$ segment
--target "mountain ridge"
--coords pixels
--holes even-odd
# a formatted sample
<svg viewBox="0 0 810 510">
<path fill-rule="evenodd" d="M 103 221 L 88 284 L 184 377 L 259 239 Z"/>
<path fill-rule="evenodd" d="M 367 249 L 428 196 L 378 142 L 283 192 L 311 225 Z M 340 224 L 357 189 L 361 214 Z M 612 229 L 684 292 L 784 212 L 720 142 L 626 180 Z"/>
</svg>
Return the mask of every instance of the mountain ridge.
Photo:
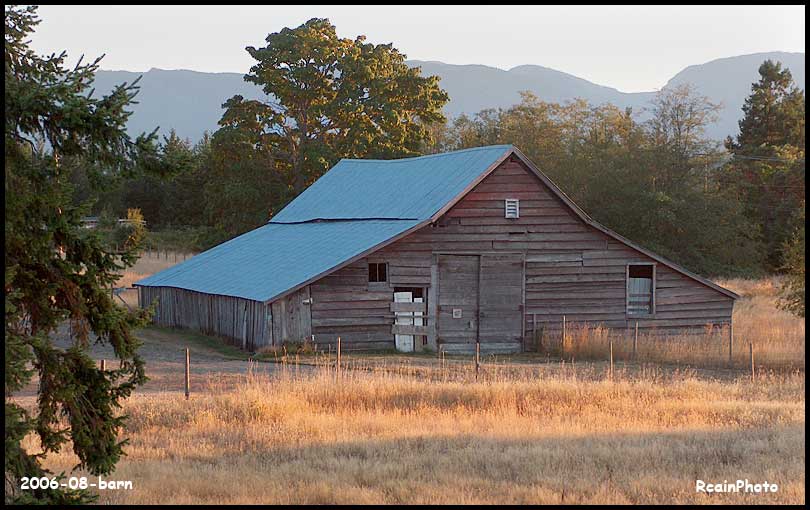
<svg viewBox="0 0 810 510">
<path fill-rule="evenodd" d="M 260 88 L 243 80 L 243 74 L 234 72 L 207 72 L 184 69 L 170 70 L 152 67 L 146 72 L 119 70 L 98 70 L 94 85 L 99 93 L 105 93 L 124 81 L 130 82 L 142 75 L 141 88 L 128 125 L 129 131 L 134 134 L 160 127 L 160 133 L 166 135 L 172 127 L 181 137 L 196 141 L 202 137 L 204 131 L 214 131 L 223 111 L 221 105 L 236 93 L 254 99 L 267 99 Z M 597 84 L 572 74 L 535 64 L 518 65 L 507 70 L 481 64 L 448 64 L 438 61 L 407 60 L 410 67 L 420 66 L 423 74 L 441 76 L 440 84 L 450 95 L 451 100 L 445 108 L 445 114 L 452 118 L 463 113 L 472 114 L 486 108 L 506 108 L 520 101 L 520 91 L 529 90 L 545 101 L 563 102 L 581 98 L 593 104 L 612 103 L 619 107 L 641 112 L 658 91 L 624 92 L 613 87 Z M 687 82 L 693 83 L 700 93 L 723 105 L 718 121 L 707 129 L 707 135 L 718 140 L 737 133 L 737 121 L 742 116 L 741 107 L 752 83 L 758 79 L 757 67 L 766 59 L 778 60 L 790 69 L 799 88 L 805 89 L 805 73 L 804 52 L 761 52 L 715 59 L 704 63 L 687 66 L 668 80 L 663 89 Z"/>
</svg>

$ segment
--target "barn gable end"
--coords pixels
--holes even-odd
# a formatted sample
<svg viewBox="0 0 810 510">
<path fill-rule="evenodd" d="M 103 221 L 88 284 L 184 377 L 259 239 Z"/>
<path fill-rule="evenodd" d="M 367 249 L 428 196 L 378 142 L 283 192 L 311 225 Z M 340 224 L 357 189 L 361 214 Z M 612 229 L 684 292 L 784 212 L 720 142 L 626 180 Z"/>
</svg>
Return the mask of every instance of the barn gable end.
<svg viewBox="0 0 810 510">
<path fill-rule="evenodd" d="M 389 309 L 395 288 L 422 288 L 425 296 L 438 286 L 437 269 L 441 255 L 477 255 L 520 254 L 523 265 L 521 278 L 522 340 L 516 349 L 526 349 L 526 338 L 534 327 L 553 333 L 561 328 L 563 314 L 569 323 L 598 325 L 625 331 L 638 323 L 640 329 L 655 328 L 663 333 L 703 329 L 708 325 L 721 326 L 730 323 L 734 298 L 671 267 L 585 221 L 517 156 L 501 163 L 434 222 L 374 252 L 312 285 L 314 334 L 326 342 L 337 336 L 362 341 L 361 348 L 391 348 L 395 342 L 390 328 L 395 318 Z M 655 313 L 648 316 L 628 316 L 627 311 L 627 264 L 650 264 L 656 267 Z M 442 333 L 435 317 L 441 317 L 440 298 L 435 295 L 426 308 L 429 335 L 422 339 L 428 348 L 438 348 Z M 390 288 L 370 290 L 367 281 L 368 263 L 388 263 Z M 504 203 L 507 198 L 520 199 L 520 216 L 516 219 L 504 218 Z"/>
</svg>

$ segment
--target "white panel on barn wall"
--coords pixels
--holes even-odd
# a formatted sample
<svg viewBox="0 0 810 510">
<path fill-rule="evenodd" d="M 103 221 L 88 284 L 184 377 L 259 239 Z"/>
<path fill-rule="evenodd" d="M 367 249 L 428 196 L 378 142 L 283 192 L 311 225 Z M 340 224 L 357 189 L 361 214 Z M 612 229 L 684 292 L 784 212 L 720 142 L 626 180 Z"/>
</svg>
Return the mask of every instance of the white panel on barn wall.
<svg viewBox="0 0 810 510">
<path fill-rule="evenodd" d="M 395 340 L 396 350 L 403 352 L 413 352 L 414 348 L 414 339 L 413 335 L 409 335 L 395 334 Z M 414 312 L 396 312 L 396 325 L 415 325 Z M 410 303 L 414 301 L 412 292 L 394 292 L 394 303 Z M 422 320 L 420 317 L 420 326 Z"/>
</svg>

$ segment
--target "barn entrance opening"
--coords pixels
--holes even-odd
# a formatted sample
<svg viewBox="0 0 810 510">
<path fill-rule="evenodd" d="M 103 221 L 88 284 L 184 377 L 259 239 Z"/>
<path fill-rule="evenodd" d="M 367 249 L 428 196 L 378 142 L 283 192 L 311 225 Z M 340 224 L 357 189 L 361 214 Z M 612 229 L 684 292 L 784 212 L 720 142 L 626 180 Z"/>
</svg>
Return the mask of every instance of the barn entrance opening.
<svg viewBox="0 0 810 510">
<path fill-rule="evenodd" d="M 446 352 L 473 352 L 478 338 L 478 298 L 480 257 L 476 255 L 443 255 L 438 256 L 438 342 Z"/>
<path fill-rule="evenodd" d="M 412 352 L 420 349 L 427 344 L 427 337 L 423 335 L 403 334 L 395 334 L 395 345 L 397 350 L 401 352 Z M 415 287 L 394 287 L 394 303 L 425 303 L 424 296 L 424 289 Z M 416 310 L 415 306 L 412 310 L 397 310 L 395 313 L 395 324 L 403 326 L 424 326 L 424 311 Z"/>
<path fill-rule="evenodd" d="M 499 353 L 517 352 L 521 350 L 523 331 L 523 285 L 524 277 L 522 253 L 498 253 L 478 255 L 440 255 L 438 259 L 438 340 L 442 349 L 448 352 L 474 352 L 476 342 L 480 344 L 482 352 Z"/>
</svg>

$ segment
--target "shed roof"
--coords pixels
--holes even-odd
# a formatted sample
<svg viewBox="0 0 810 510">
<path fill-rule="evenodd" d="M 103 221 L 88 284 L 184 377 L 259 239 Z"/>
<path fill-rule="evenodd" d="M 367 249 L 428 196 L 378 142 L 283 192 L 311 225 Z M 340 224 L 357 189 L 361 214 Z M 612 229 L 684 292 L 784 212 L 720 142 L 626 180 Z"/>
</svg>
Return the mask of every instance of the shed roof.
<svg viewBox="0 0 810 510">
<path fill-rule="evenodd" d="M 315 222 L 295 224 L 267 224 L 197 255 L 185 261 L 137 282 L 136 285 L 173 287 L 206 293 L 224 295 L 260 301 L 266 301 L 308 280 L 321 274 L 418 224 L 419 220 L 355 220 L 353 221 Z"/>
</svg>

